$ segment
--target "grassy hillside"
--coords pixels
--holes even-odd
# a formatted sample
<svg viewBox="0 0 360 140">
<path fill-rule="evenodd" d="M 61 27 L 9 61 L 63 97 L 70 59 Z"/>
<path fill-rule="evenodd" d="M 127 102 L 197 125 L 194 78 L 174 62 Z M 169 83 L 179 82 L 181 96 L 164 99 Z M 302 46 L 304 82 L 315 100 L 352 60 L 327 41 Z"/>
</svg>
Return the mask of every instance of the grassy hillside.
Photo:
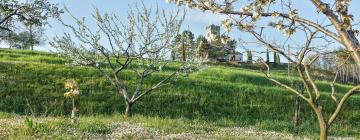
<svg viewBox="0 0 360 140">
<path fill-rule="evenodd" d="M 294 111 L 294 95 L 270 82 L 260 72 L 244 68 L 215 65 L 209 65 L 203 70 L 192 74 L 188 77 L 180 79 L 172 85 L 155 91 L 134 105 L 133 112 L 137 115 L 174 120 L 185 120 L 191 122 L 198 122 L 219 127 L 253 126 L 259 129 L 295 133 L 302 135 L 314 136 L 318 132 L 316 119 L 311 110 L 304 102 L 302 106 L 302 125 L 295 129 L 292 123 Z M 79 84 L 82 93 L 77 102 L 79 112 L 82 116 L 105 115 L 124 112 L 124 105 L 122 97 L 117 95 L 108 82 L 94 69 L 86 67 L 72 67 L 65 65 L 66 61 L 51 53 L 24 51 L 17 51 L 0 49 L 0 111 L 25 115 L 33 114 L 38 115 L 63 116 L 69 115 L 71 102 L 63 97 L 64 92 L 63 83 L 66 79 L 75 79 Z M 333 136 L 351 136 L 360 138 L 360 96 L 356 95 L 350 99 L 337 121 L 330 131 Z M 322 102 L 327 112 L 334 110 L 334 105 L 327 95 Z M 276 78 L 288 83 L 285 70 L 276 70 L 274 73 Z M 330 92 L 330 85 L 324 81 L 318 81 L 320 90 L 327 94 Z M 124 77 L 130 84 L 135 85 L 132 81 L 136 78 L 132 72 L 128 71 Z M 161 75 L 154 75 L 144 83 L 148 86 L 157 81 Z M 351 86 L 337 85 L 337 93 L 344 93 Z M 169 71 L 165 71 L 161 74 L 166 74 Z M 172 70 L 170 66 L 167 70 Z"/>
</svg>

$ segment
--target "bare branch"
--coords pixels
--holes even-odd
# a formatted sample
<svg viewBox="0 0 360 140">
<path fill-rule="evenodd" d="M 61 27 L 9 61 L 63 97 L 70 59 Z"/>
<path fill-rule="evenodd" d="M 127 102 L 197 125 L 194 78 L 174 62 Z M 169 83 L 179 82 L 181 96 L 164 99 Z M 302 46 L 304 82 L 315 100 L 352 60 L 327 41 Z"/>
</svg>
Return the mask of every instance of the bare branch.
<svg viewBox="0 0 360 140">
<path fill-rule="evenodd" d="M 132 102 L 135 102 L 140 99 L 145 95 L 150 93 L 152 91 L 166 84 L 167 80 L 168 81 L 175 76 L 178 72 L 174 72 L 166 78 L 156 84 L 149 89 L 133 99 Z"/>
<path fill-rule="evenodd" d="M 259 34 L 252 30 L 248 31 L 259 41 L 263 43 L 265 47 L 270 48 L 268 49 L 273 50 L 279 53 L 289 61 L 293 63 L 297 63 L 289 57 L 285 52 L 280 50 L 276 47 L 269 43 L 264 40 Z"/>
<path fill-rule="evenodd" d="M 307 101 L 309 101 L 309 99 L 302 95 L 301 92 L 300 92 L 293 88 L 289 86 L 284 84 L 273 78 L 272 78 L 270 70 L 270 68 L 267 63 L 262 60 L 260 60 L 261 63 L 266 66 L 267 70 L 266 74 L 265 74 L 267 78 L 271 81 L 272 81 L 277 84 L 285 88 L 294 93 L 298 96 Z"/>
<path fill-rule="evenodd" d="M 332 114 L 327 124 L 329 125 L 327 126 L 331 126 L 334 121 L 337 117 L 342 109 L 345 103 L 348 99 L 350 97 L 358 90 L 360 89 L 360 85 L 358 85 L 354 87 L 347 92 L 342 98 L 336 108 L 335 112 L 333 113 Z"/>
<path fill-rule="evenodd" d="M 338 71 L 337 71 L 334 77 L 334 79 L 330 85 L 332 90 L 331 94 L 331 98 L 333 99 L 337 106 L 338 104 L 338 103 L 337 99 L 335 95 L 335 83 L 338 76 Z"/>
<path fill-rule="evenodd" d="M 304 18 L 301 18 L 297 16 L 293 18 L 290 18 L 289 14 L 273 12 L 267 13 L 264 12 L 259 14 L 264 17 L 270 17 L 274 15 L 275 14 L 277 14 L 281 17 L 299 22 L 300 23 L 302 23 L 312 27 L 318 30 L 341 43 L 341 41 L 338 36 L 338 35 L 332 32 L 316 23 L 311 21 Z M 224 11 L 219 11 L 218 13 L 234 15 L 247 16 L 253 17 L 254 13 L 246 12 L 228 11 L 222 10 Z M 200 6 L 203 6 L 204 10 L 215 11 L 203 4 Z"/>
</svg>

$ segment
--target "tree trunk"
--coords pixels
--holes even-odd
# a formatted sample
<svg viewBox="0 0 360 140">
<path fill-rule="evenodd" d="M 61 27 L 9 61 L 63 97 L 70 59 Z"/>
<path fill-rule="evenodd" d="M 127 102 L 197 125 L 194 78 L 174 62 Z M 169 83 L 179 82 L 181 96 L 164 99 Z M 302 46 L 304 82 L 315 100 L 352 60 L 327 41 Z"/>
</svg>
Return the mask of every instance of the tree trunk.
<svg viewBox="0 0 360 140">
<path fill-rule="evenodd" d="M 319 108 L 320 107 L 315 107 L 316 109 L 315 108 L 315 113 L 316 113 L 319 125 L 320 133 L 319 139 L 322 140 L 327 140 L 328 132 L 328 128 L 323 116 L 321 111 L 321 107 Z"/>
<path fill-rule="evenodd" d="M 325 126 L 320 126 L 320 140 L 327 140 L 328 130 L 329 129 Z"/>
<path fill-rule="evenodd" d="M 352 80 L 355 85 L 355 66 L 352 64 L 350 65 L 352 70 L 352 74 L 351 77 L 352 75 Z"/>
<path fill-rule="evenodd" d="M 349 82 L 349 69 L 348 64 L 345 65 L 346 75 L 346 80 L 345 81 L 346 83 Z"/>
<path fill-rule="evenodd" d="M 126 100 L 126 106 L 125 115 L 124 113 L 125 117 L 130 117 L 131 115 L 131 111 L 133 103 L 127 102 Z"/>
<path fill-rule="evenodd" d="M 273 57 L 274 61 L 273 59 L 275 65 L 276 63 L 276 55 L 277 57 L 276 52 L 272 53 L 275 55 Z"/>
<path fill-rule="evenodd" d="M 184 43 L 182 43 L 182 60 L 185 61 L 186 61 L 186 52 Z"/>
<path fill-rule="evenodd" d="M 176 58 L 175 54 L 175 51 L 173 49 L 171 52 L 171 57 L 174 62 Z"/>
<path fill-rule="evenodd" d="M 355 67 L 357 68 L 356 72 L 357 70 L 357 84 L 360 83 L 360 68 L 359 67 Z"/>
<path fill-rule="evenodd" d="M 300 96 L 296 96 L 295 101 L 295 110 L 294 123 L 296 127 L 300 125 L 300 114 L 301 110 L 300 105 L 300 101 L 301 97 Z"/>
<path fill-rule="evenodd" d="M 30 49 L 33 50 L 34 48 L 34 41 L 33 37 L 34 39 L 33 34 L 32 26 L 31 24 L 29 29 L 30 31 Z"/>
</svg>

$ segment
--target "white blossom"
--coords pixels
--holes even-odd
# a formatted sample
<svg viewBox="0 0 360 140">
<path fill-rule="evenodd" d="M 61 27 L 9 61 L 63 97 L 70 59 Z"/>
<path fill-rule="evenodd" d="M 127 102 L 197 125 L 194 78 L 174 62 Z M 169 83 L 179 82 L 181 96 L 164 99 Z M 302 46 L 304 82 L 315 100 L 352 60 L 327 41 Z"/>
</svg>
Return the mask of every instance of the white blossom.
<svg viewBox="0 0 360 140">
<path fill-rule="evenodd" d="M 249 12 L 250 8 L 251 7 L 247 5 L 247 6 L 242 7 L 240 10 L 241 13 L 245 13 Z"/>
<path fill-rule="evenodd" d="M 293 20 L 295 18 L 296 18 L 297 15 L 297 11 L 295 10 L 291 10 L 289 13 L 289 18 Z"/>
<path fill-rule="evenodd" d="M 230 19 L 225 19 L 227 20 L 222 21 L 222 25 L 228 33 L 229 32 L 230 32 L 232 28 L 232 24 L 233 25 Z"/>
<path fill-rule="evenodd" d="M 171 4 L 172 0 L 165 0 L 165 2 L 169 4 L 170 2 Z"/>
<path fill-rule="evenodd" d="M 253 20 L 257 20 L 261 17 L 261 13 L 258 11 L 257 11 L 253 13 L 252 18 Z"/>
<path fill-rule="evenodd" d="M 271 16 L 274 18 L 276 18 L 280 16 L 281 15 L 277 12 L 274 12 L 274 14 L 273 12 Z"/>
</svg>

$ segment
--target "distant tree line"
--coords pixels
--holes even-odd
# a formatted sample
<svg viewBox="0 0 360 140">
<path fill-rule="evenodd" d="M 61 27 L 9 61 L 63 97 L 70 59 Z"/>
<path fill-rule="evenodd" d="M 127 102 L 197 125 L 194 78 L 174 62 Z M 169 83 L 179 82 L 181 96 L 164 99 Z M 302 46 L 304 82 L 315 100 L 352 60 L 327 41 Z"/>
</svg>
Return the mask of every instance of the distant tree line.
<svg viewBox="0 0 360 140">
<path fill-rule="evenodd" d="M 29 49 L 33 50 L 35 46 L 40 44 L 44 41 L 43 36 L 44 32 L 44 28 L 48 23 L 48 18 L 58 18 L 63 11 L 59 8 L 57 4 L 53 4 L 46 0 L 29 0 L 25 2 L 21 2 L 17 0 L 0 0 L 0 42 L 7 44 L 10 48 L 15 47 L 21 49 Z"/>
<path fill-rule="evenodd" d="M 336 80 L 341 83 L 351 83 L 356 84 L 360 83 L 360 69 L 352 58 L 349 53 L 347 53 L 344 49 L 341 49 L 330 52 L 328 52 L 327 55 L 322 56 L 315 62 L 314 67 L 320 69 L 331 71 L 337 71 L 337 73 L 333 73 L 333 75 L 337 74 L 337 78 Z"/>
</svg>

